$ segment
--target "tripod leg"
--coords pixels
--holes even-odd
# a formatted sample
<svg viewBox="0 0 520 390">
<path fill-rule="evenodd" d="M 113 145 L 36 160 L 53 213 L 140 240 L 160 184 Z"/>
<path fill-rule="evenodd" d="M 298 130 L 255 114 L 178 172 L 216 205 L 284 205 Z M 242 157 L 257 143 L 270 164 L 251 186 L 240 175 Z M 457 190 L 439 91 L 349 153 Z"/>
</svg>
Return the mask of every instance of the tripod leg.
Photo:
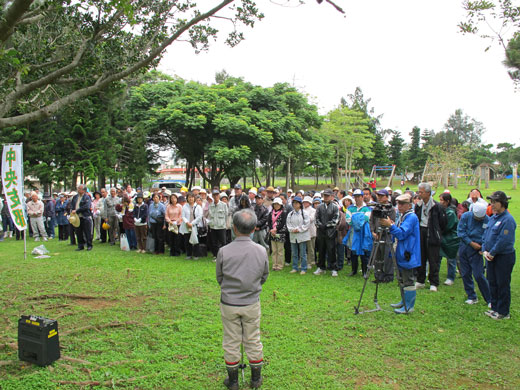
<svg viewBox="0 0 520 390">
<path fill-rule="evenodd" d="M 359 308 L 360 308 L 361 303 L 366 287 L 370 274 L 370 270 L 374 268 L 375 257 L 377 254 L 380 243 L 381 242 L 377 241 L 371 253 L 367 267 L 367 270 L 364 276 L 364 282 L 361 294 L 358 303 L 358 305 L 354 307 L 355 311 L 355 314 L 360 314 Z M 378 305 L 377 304 L 377 287 L 374 299 L 375 300 L 377 309 L 379 309 Z"/>
</svg>

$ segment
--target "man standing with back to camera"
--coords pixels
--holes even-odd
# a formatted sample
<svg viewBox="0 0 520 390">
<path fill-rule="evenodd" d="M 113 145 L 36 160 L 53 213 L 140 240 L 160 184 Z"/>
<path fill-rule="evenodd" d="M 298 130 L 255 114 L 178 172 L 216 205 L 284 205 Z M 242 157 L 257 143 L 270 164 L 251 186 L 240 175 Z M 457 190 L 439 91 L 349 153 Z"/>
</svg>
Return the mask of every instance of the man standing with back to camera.
<svg viewBox="0 0 520 390">
<path fill-rule="evenodd" d="M 250 236 L 255 230 L 257 219 L 253 211 L 249 209 L 244 209 L 235 213 L 233 217 L 233 227 L 236 238 L 233 242 L 221 248 L 217 254 L 216 271 L 216 278 L 221 288 L 221 316 L 223 327 L 223 339 L 222 343 L 228 376 L 223 383 L 230 390 L 239 390 L 238 375 L 241 356 L 239 345 L 243 344 L 251 369 L 251 388 L 259 388 L 262 384 L 261 370 L 263 362 L 263 348 L 260 338 L 260 324 L 261 310 L 259 298 L 260 293 L 269 273 L 269 262 L 265 248 L 251 240 Z"/>
</svg>

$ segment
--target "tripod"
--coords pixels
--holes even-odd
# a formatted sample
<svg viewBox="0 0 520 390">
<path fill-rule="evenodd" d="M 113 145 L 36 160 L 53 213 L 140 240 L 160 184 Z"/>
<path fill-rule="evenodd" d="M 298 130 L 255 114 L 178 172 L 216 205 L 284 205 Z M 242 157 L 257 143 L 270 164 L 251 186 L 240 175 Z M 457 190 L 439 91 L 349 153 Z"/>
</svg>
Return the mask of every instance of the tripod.
<svg viewBox="0 0 520 390">
<path fill-rule="evenodd" d="M 397 265 L 396 257 L 389 230 L 389 228 L 381 226 L 377 228 L 378 239 L 375 240 L 375 244 L 372 250 L 369 260 L 366 273 L 363 276 L 365 280 L 357 306 L 354 306 L 355 314 L 360 314 L 379 311 L 383 310 L 378 303 L 378 289 L 380 281 L 376 278 L 375 282 L 376 284 L 376 288 L 374 298 L 375 309 L 360 311 L 359 310 L 361 303 L 371 271 L 375 269 L 376 264 L 382 264 L 387 257 L 389 252 L 395 269 L 397 273 L 397 277 L 400 289 L 401 298 L 404 305 L 405 311 L 408 311 L 404 297 L 404 286 L 401 278 L 400 271 Z M 382 248 L 383 257 L 382 262 L 377 260 L 378 255 L 380 252 L 380 248 Z"/>
</svg>

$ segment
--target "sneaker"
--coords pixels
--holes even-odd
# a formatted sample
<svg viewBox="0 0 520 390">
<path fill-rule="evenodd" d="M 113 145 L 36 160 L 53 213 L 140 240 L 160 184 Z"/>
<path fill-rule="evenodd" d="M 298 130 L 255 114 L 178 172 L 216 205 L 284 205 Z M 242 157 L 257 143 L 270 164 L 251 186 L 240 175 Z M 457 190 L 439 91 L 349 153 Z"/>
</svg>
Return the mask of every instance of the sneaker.
<svg viewBox="0 0 520 390">
<path fill-rule="evenodd" d="M 47 237 L 43 237 L 43 241 L 47 242 L 48 241 Z"/>
<path fill-rule="evenodd" d="M 451 286 L 454 284 L 454 281 L 450 279 L 446 279 L 446 282 L 445 280 L 444 285 Z"/>
<path fill-rule="evenodd" d="M 487 305 L 490 310 L 492 307 L 492 305 L 490 301 Z"/>
<path fill-rule="evenodd" d="M 292 269 L 289 273 L 294 274 L 292 273 L 297 273 L 298 271 L 296 269 Z"/>
<path fill-rule="evenodd" d="M 491 316 L 492 319 L 497 320 L 503 320 L 510 319 L 510 314 L 505 315 L 499 314 L 495 312 L 496 314 L 493 316 Z"/>
<path fill-rule="evenodd" d="M 200 258 L 198 257 L 193 257 L 193 260 L 197 260 Z"/>
<path fill-rule="evenodd" d="M 37 242 L 41 241 L 40 240 L 39 236 L 38 238 L 37 236 L 34 241 Z"/>
<path fill-rule="evenodd" d="M 421 289 L 425 287 L 425 284 L 423 283 L 416 282 L 415 284 L 415 288 L 417 289 Z"/>
<path fill-rule="evenodd" d="M 484 314 L 491 318 L 498 315 L 498 313 L 490 309 L 491 310 L 487 310 Z"/>
<path fill-rule="evenodd" d="M 438 290 L 436 286 L 432 285 L 430 287 L 430 291 L 435 292 L 439 291 Z"/>
<path fill-rule="evenodd" d="M 337 271 L 333 270 L 331 275 L 333 276 L 331 277 L 337 277 L 338 275 Z"/>
<path fill-rule="evenodd" d="M 465 302 L 466 304 L 471 305 L 478 303 L 478 299 L 467 299 Z"/>
<path fill-rule="evenodd" d="M 316 271 L 312 273 L 315 275 L 320 275 L 324 273 L 325 271 L 318 267 Z"/>
<path fill-rule="evenodd" d="M 289 266 L 287 267 L 291 266 L 291 264 L 286 262 L 285 265 L 285 266 Z"/>
<path fill-rule="evenodd" d="M 217 260 L 217 259 L 215 256 L 212 260 L 215 264 Z"/>
<path fill-rule="evenodd" d="M 300 273 L 300 275 L 305 275 L 306 273 L 305 269 L 304 271 L 303 269 Z"/>
<path fill-rule="evenodd" d="M 187 256 L 186 259 L 190 259 L 191 261 L 192 257 L 191 256 Z"/>
</svg>

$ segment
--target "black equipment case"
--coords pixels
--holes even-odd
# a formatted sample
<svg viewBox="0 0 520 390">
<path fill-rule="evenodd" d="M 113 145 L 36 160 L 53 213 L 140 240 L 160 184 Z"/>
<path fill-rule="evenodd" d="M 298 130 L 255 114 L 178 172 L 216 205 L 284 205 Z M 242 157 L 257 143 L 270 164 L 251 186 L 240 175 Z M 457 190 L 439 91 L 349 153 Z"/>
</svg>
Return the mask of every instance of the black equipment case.
<svg viewBox="0 0 520 390">
<path fill-rule="evenodd" d="M 60 358 L 60 353 L 58 329 L 58 325 L 57 321 L 37 316 L 22 315 L 18 322 L 18 347 L 19 359 L 33 363 L 40 366 L 45 366 L 49 365 L 56 360 Z"/>
</svg>

